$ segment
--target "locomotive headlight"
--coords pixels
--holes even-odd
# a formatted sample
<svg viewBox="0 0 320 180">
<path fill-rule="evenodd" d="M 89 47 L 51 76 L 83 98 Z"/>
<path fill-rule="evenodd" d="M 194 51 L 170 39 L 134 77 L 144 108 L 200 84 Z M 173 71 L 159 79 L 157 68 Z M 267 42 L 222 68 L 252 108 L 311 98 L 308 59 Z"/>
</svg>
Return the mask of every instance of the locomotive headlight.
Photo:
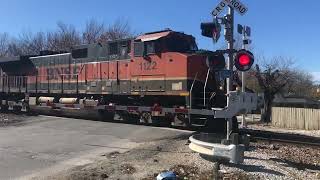
<svg viewBox="0 0 320 180">
<path fill-rule="evenodd" d="M 177 91 L 183 90 L 182 89 L 182 82 L 177 82 L 179 83 L 172 83 L 172 90 Z"/>
</svg>

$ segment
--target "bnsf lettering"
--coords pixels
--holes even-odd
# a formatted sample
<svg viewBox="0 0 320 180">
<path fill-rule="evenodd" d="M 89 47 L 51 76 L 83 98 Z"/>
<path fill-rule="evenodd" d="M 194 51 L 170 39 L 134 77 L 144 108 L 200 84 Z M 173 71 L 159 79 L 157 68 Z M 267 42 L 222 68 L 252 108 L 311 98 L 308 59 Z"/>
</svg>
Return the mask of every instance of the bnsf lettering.
<svg viewBox="0 0 320 180">
<path fill-rule="evenodd" d="M 73 69 L 73 72 L 72 79 L 77 79 L 78 76 L 77 75 L 79 72 L 80 67 L 74 66 L 76 67 L 71 68 Z"/>
<path fill-rule="evenodd" d="M 73 79 L 77 79 L 77 75 L 79 71 L 79 67 L 75 67 L 71 68 L 73 69 L 72 73 L 69 68 L 70 67 L 61 67 L 57 68 L 47 68 L 47 80 L 58 80 L 62 78 L 62 75 L 64 79 L 68 79 L 69 80 Z"/>
</svg>

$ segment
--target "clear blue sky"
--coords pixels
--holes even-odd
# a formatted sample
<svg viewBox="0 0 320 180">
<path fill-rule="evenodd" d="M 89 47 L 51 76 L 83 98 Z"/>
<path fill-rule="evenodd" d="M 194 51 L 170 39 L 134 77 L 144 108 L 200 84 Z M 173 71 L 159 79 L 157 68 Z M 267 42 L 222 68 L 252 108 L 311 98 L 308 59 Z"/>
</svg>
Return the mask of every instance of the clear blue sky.
<svg viewBox="0 0 320 180">
<path fill-rule="evenodd" d="M 218 4 L 219 0 L 160 0 L 156 1 L 148 0 L 40 0 L 1 0 L 0 11 L 2 15 L 0 26 L 0 31 L 9 33 L 12 35 L 17 35 L 22 31 L 45 31 L 54 29 L 57 21 L 62 21 L 69 24 L 72 24 L 78 28 L 84 27 L 86 21 L 92 18 L 109 23 L 119 18 L 127 19 L 135 32 L 144 32 L 164 29 L 168 27 L 174 30 L 183 31 L 196 37 L 199 47 L 209 49 L 221 47 L 223 44 L 222 37 L 218 45 L 212 45 L 212 40 L 201 37 L 200 32 L 200 22 L 211 20 L 210 11 Z M 236 23 L 246 24 L 252 26 L 252 37 L 255 54 L 263 54 L 268 57 L 280 55 L 293 57 L 297 61 L 296 66 L 300 66 L 304 69 L 311 72 L 320 72 L 320 59 L 318 56 L 320 49 L 319 43 L 320 39 L 320 0 L 306 0 L 302 1 L 286 0 L 241 0 L 249 9 L 248 13 L 244 16 L 236 15 Z"/>
</svg>

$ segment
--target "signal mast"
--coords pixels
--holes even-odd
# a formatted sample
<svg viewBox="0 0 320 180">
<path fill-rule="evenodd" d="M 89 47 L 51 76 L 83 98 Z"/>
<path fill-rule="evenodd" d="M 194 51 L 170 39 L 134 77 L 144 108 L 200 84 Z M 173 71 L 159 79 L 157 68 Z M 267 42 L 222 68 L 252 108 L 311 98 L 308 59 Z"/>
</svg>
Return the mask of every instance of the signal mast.
<svg viewBox="0 0 320 180">
<path fill-rule="evenodd" d="M 228 48 L 225 50 L 220 50 L 215 52 L 220 56 L 218 57 L 224 56 L 224 53 L 228 55 L 226 66 L 228 67 L 217 71 L 224 71 L 225 76 L 223 77 L 226 79 L 227 85 L 226 93 L 229 94 L 232 89 L 232 84 L 233 67 L 235 66 L 238 71 L 244 72 L 250 69 L 254 62 L 254 58 L 253 54 L 249 51 L 242 49 L 238 51 L 234 49 L 233 44 L 234 46 L 234 10 L 236 10 L 240 15 L 244 15 L 249 9 L 238 0 L 222 0 L 218 5 L 212 12 L 213 17 L 213 21 L 209 22 L 201 23 L 200 27 L 202 31 L 202 35 L 209 38 L 213 38 L 212 39 L 215 44 L 219 40 L 221 31 L 221 25 L 224 25 L 225 29 L 225 39 L 228 44 Z M 227 138 L 229 140 L 231 119 L 227 119 Z M 228 14 L 222 17 L 217 16 L 228 6 Z M 227 97 L 227 104 L 229 104 L 229 97 Z"/>
</svg>

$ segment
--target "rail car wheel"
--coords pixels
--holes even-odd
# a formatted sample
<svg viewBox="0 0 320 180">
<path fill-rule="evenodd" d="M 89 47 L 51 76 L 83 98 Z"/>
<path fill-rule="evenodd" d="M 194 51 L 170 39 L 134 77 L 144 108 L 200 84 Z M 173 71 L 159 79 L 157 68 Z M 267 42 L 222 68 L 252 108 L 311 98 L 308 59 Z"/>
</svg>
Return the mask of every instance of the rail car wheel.
<svg viewBox="0 0 320 180">
<path fill-rule="evenodd" d="M 103 110 L 99 110 L 98 113 L 98 120 L 101 121 L 113 121 L 114 119 L 115 113 L 111 112 L 108 112 Z"/>
<path fill-rule="evenodd" d="M 120 121 L 127 123 L 134 124 L 136 124 L 139 120 L 139 115 L 133 114 L 126 112 L 120 112 L 118 113 L 120 117 Z"/>
<path fill-rule="evenodd" d="M 26 115 L 27 114 L 29 116 L 38 116 L 39 114 L 37 111 L 31 108 L 29 107 L 31 106 L 27 106 L 26 110 L 27 109 Z"/>
<path fill-rule="evenodd" d="M 172 126 L 181 127 L 190 127 L 189 118 L 185 118 L 187 117 L 183 114 L 176 114 L 173 119 L 172 124 L 171 122 Z"/>
<path fill-rule="evenodd" d="M 140 118 L 140 123 L 142 124 L 146 124 L 158 126 L 162 126 L 169 127 L 171 122 L 170 118 L 169 118 L 166 116 L 152 116 L 152 113 L 148 112 L 142 112 Z"/>
<path fill-rule="evenodd" d="M 8 106 L 4 105 L 2 105 L 1 108 L 1 112 L 7 112 L 8 110 Z"/>
<path fill-rule="evenodd" d="M 140 118 L 140 123 L 145 124 L 152 124 L 153 123 L 152 116 L 150 112 L 142 112 Z"/>
</svg>

